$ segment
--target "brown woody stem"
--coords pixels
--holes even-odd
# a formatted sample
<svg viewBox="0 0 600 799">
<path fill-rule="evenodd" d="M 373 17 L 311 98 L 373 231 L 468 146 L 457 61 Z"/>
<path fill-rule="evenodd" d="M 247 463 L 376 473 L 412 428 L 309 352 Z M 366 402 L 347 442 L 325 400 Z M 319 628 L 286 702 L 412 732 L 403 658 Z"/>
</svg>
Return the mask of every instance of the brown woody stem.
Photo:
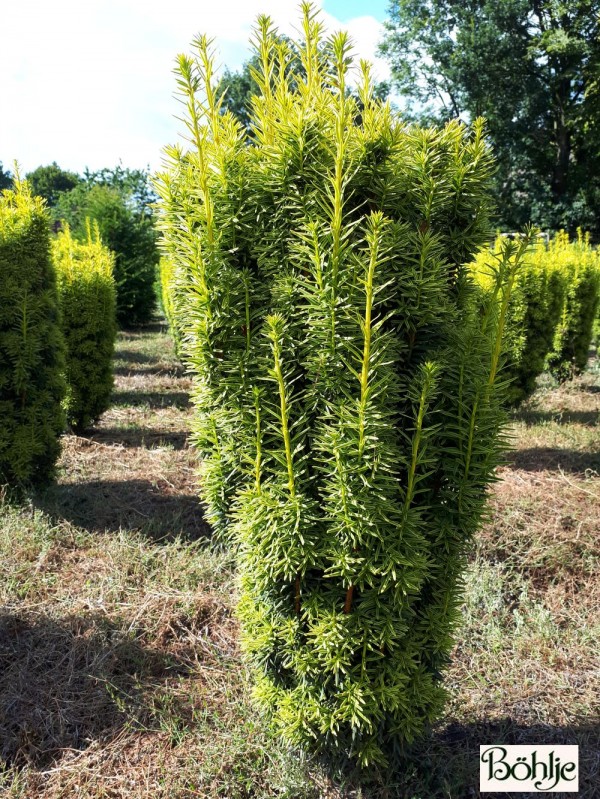
<svg viewBox="0 0 600 799">
<path fill-rule="evenodd" d="M 354 589 L 354 585 L 350 585 L 347 591 L 345 600 L 344 609 L 344 614 L 349 614 L 352 606 L 352 602 Z"/>
</svg>

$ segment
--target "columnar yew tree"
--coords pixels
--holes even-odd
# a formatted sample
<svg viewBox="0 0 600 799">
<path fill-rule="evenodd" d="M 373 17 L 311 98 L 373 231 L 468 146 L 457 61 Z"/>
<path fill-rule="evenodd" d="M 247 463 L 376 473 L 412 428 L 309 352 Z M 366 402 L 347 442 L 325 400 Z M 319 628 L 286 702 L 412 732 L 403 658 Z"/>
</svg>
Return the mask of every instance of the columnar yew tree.
<svg viewBox="0 0 600 799">
<path fill-rule="evenodd" d="M 87 242 L 81 243 L 72 238 L 68 225 L 51 244 L 57 273 L 61 314 L 61 324 L 66 345 L 66 371 L 67 393 L 65 403 L 68 423 L 78 430 L 90 425 L 108 408 L 113 386 L 113 368 L 112 363 L 116 333 L 116 288 L 113 274 L 114 256 L 101 242 L 97 224 L 92 231 L 88 219 Z"/>
<path fill-rule="evenodd" d="M 58 438 L 63 429 L 64 421 L 61 405 L 64 393 L 64 356 L 57 301 L 56 278 L 50 255 L 49 224 L 43 201 L 32 196 L 26 183 L 22 183 L 17 176 L 14 191 L 5 190 L 0 197 L 0 483 L 23 485 L 45 482 L 51 477 L 60 448 Z"/>
<path fill-rule="evenodd" d="M 282 734 L 292 743 L 341 748 L 366 763 L 385 760 L 389 748 L 420 733 L 444 703 L 442 676 L 458 619 L 465 552 L 484 511 L 485 493 L 503 449 L 498 374 L 502 359 L 502 332 L 515 271 L 514 250 L 526 244 L 508 244 L 489 294 L 478 293 L 464 265 L 488 236 L 487 184 L 493 165 L 479 121 L 469 130 L 456 121 L 439 130 L 406 127 L 387 106 L 374 98 L 368 65 L 360 64 L 359 101 L 347 95 L 350 48 L 345 34 L 336 34 L 322 46 L 321 25 L 310 5 L 303 5 L 302 79 L 288 80 L 290 53 L 266 17 L 259 18 L 254 45 L 258 60 L 250 142 L 216 91 L 209 42 L 199 37 L 193 57 L 179 57 L 178 81 L 186 111 L 188 144 L 166 150 L 168 169 L 159 177 L 165 245 L 175 261 L 179 291 L 183 294 L 184 357 L 195 373 L 196 437 L 202 456 L 203 495 L 211 522 L 238 543 L 242 595 L 239 610 L 244 648 L 255 679 L 256 696 Z"/>
</svg>

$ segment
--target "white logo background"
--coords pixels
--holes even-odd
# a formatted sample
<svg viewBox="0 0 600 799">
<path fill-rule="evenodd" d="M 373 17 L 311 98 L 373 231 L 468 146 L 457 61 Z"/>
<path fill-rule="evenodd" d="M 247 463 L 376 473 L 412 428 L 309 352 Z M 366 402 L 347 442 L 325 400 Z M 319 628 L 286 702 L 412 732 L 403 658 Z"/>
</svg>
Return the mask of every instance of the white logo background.
<svg viewBox="0 0 600 799">
<path fill-rule="evenodd" d="M 480 745 L 480 792 L 494 792 L 498 793 L 517 792 L 537 792 L 542 793 L 569 792 L 578 793 L 578 745 L 493 745 Z"/>
</svg>

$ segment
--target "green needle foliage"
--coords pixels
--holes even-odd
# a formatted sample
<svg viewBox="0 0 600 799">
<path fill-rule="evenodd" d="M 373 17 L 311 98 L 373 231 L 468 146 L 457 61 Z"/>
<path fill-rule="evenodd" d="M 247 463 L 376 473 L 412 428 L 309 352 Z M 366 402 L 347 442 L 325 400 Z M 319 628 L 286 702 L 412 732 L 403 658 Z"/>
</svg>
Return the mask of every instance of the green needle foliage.
<svg viewBox="0 0 600 799">
<path fill-rule="evenodd" d="M 530 250 L 518 272 L 509 305 L 506 328 L 507 363 L 504 376 L 511 380 L 507 393 L 507 400 L 511 406 L 517 407 L 535 391 L 537 377 L 546 369 L 546 358 L 553 348 L 557 326 L 560 320 L 564 304 L 566 287 L 563 273 L 554 260 L 548 257 L 548 251 L 544 241 L 539 241 Z M 495 267 L 502 258 L 503 238 L 497 237 L 492 250 L 484 248 L 470 266 L 477 282 L 485 291 L 493 291 L 495 284 Z"/>
<path fill-rule="evenodd" d="M 569 379 L 583 371 L 587 365 L 600 298 L 600 253 L 590 245 L 589 234 L 585 235 L 579 229 L 577 241 L 570 242 L 568 235 L 563 231 L 557 234 L 548 247 L 546 255 L 549 264 L 553 264 L 561 272 L 565 286 L 565 295 L 551 353 L 548 357 L 547 365 L 554 377 L 561 382 Z"/>
<path fill-rule="evenodd" d="M 73 238 L 68 226 L 57 235 L 52 244 L 53 257 L 57 273 L 62 328 L 66 346 L 66 370 L 67 392 L 65 403 L 67 421 L 75 429 L 84 429 L 96 420 L 109 406 L 113 385 L 113 370 L 112 363 L 116 333 L 116 289 L 113 275 L 114 255 L 102 244 L 97 224 L 92 231 L 88 220 L 87 242 L 81 243 Z"/>
<path fill-rule="evenodd" d="M 0 197 L 0 482 L 20 486 L 45 483 L 52 477 L 56 460 L 60 452 L 59 436 L 65 426 L 61 404 L 64 394 L 64 355 L 57 300 L 56 278 L 50 255 L 49 223 L 43 200 L 32 196 L 29 187 L 16 176 L 14 181 L 15 191 L 5 190 Z"/>
<path fill-rule="evenodd" d="M 169 168 L 158 178 L 164 246 L 175 262 L 177 287 L 183 300 L 184 358 L 195 375 L 195 436 L 202 458 L 202 489 L 208 515 L 218 534 L 234 537 L 240 556 L 242 643 L 255 680 L 256 697 L 282 735 L 293 744 L 341 750 L 365 764 L 385 761 L 390 751 L 417 736 L 440 711 L 445 697 L 442 679 L 459 616 L 462 572 L 470 541 L 484 514 L 486 491 L 503 450 L 502 340 L 516 268 L 529 242 L 508 243 L 495 270 L 493 291 L 480 293 L 465 266 L 488 236 L 488 181 L 494 167 L 479 120 L 470 130 L 454 121 L 441 130 L 406 127 L 374 94 L 368 64 L 360 63 L 359 100 L 347 95 L 348 72 L 352 63 L 347 36 L 339 33 L 322 43 L 322 27 L 311 5 L 303 4 L 303 41 L 294 44 L 302 60 L 302 78 L 288 74 L 292 55 L 266 17 L 259 17 L 254 43 L 257 59 L 250 142 L 217 91 L 209 42 L 203 36 L 194 41 L 195 55 L 179 57 L 178 77 L 189 144 L 166 149 Z"/>
</svg>

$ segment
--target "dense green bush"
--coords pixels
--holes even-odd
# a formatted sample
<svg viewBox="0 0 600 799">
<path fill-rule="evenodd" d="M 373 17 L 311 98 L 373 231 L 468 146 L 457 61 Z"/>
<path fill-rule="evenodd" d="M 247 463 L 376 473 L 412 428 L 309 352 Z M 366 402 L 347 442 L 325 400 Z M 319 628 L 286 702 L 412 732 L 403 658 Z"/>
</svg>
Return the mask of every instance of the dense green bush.
<svg viewBox="0 0 600 799">
<path fill-rule="evenodd" d="M 87 241 L 82 244 L 73 238 L 68 227 L 61 231 L 52 243 L 53 257 L 57 273 L 62 326 L 66 347 L 66 371 L 67 391 L 65 403 L 68 424 L 77 429 L 86 428 L 108 408 L 113 385 L 113 357 L 116 332 L 116 292 L 113 274 L 114 255 L 101 243 L 97 225 L 93 234 L 88 223 Z"/>
<path fill-rule="evenodd" d="M 568 234 L 560 231 L 549 244 L 546 255 L 547 262 L 560 270 L 565 286 L 565 295 L 560 318 L 555 335 L 552 350 L 548 357 L 547 366 L 556 379 L 562 382 L 583 371 L 587 364 L 600 295 L 600 253 L 590 245 L 589 236 L 584 236 L 580 230 L 576 241 L 570 243 Z"/>
<path fill-rule="evenodd" d="M 530 250 L 516 277 L 507 314 L 506 333 L 507 364 L 503 375 L 511 381 L 506 396 L 510 405 L 517 406 L 531 395 L 535 389 L 537 377 L 545 370 L 547 354 L 552 350 L 556 329 L 560 319 L 565 297 L 565 285 L 562 272 L 547 256 L 547 249 L 544 241 L 539 241 Z M 495 270 L 502 255 L 502 239 L 498 237 L 492 249 L 484 248 L 470 266 L 476 280 L 484 290 L 491 291 L 495 283 Z"/>
<path fill-rule="evenodd" d="M 439 712 L 445 696 L 442 680 L 460 613 L 461 578 L 469 543 L 482 518 L 487 487 L 502 451 L 503 396 L 498 384 L 503 329 L 517 261 L 527 243 L 507 243 L 490 295 L 478 292 L 465 266 L 488 236 L 487 184 L 494 165 L 478 121 L 471 130 L 454 121 L 441 130 L 406 127 L 373 95 L 368 66 L 363 63 L 358 102 L 346 93 L 349 46 L 343 33 L 321 47 L 319 23 L 308 5 L 304 6 L 303 78 L 291 86 L 286 73 L 289 53 L 267 18 L 260 18 L 256 47 L 261 68 L 255 75 L 261 94 L 253 100 L 252 142 L 216 93 L 207 40 L 199 38 L 195 58 L 180 56 L 178 82 L 186 102 L 190 148 L 169 147 L 170 170 L 159 176 L 165 246 L 175 259 L 180 289 L 185 292 L 185 357 L 195 374 L 195 434 L 202 456 L 203 495 L 211 523 L 237 541 L 240 562 L 242 643 L 256 682 L 255 694 L 282 735 L 291 743 L 343 749 L 364 763 L 385 760 L 387 751 L 420 733 Z"/>
<path fill-rule="evenodd" d="M 28 185 L 20 182 L 17 176 L 14 191 L 5 190 L 0 198 L 0 483 L 23 485 L 45 482 L 51 478 L 60 449 L 59 436 L 65 426 L 61 404 L 64 394 L 64 356 L 57 301 L 56 278 L 50 256 L 49 225 L 43 201 L 31 195 Z"/>
</svg>

